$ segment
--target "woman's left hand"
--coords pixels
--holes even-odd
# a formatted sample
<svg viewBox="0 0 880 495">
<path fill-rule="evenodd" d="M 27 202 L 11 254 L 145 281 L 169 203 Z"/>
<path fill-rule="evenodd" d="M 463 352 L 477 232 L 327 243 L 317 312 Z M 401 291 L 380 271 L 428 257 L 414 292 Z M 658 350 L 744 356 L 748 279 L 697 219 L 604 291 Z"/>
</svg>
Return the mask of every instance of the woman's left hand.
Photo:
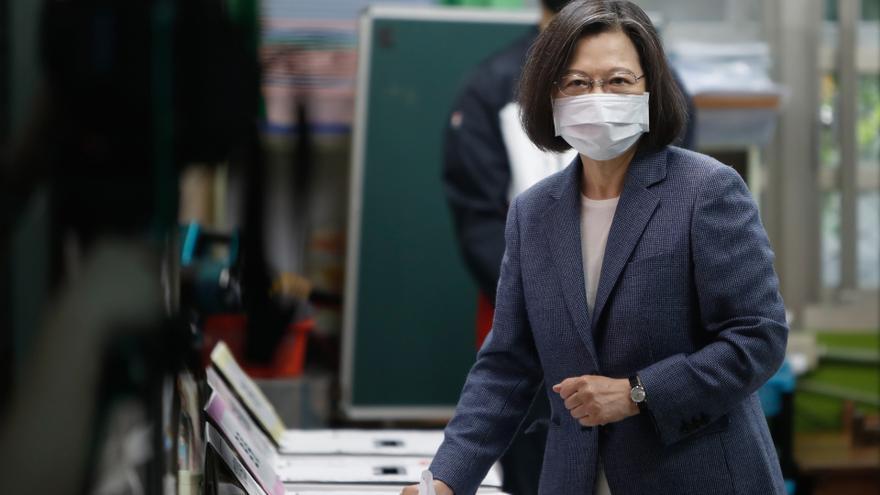
<svg viewBox="0 0 880 495">
<path fill-rule="evenodd" d="M 583 426 L 596 426 L 616 422 L 639 413 L 638 407 L 630 398 L 631 387 L 628 379 L 614 379 L 602 376 L 586 375 L 565 379 L 560 383 L 553 386 L 553 391 L 559 394 L 564 401 L 565 406 L 573 417 Z"/>
</svg>

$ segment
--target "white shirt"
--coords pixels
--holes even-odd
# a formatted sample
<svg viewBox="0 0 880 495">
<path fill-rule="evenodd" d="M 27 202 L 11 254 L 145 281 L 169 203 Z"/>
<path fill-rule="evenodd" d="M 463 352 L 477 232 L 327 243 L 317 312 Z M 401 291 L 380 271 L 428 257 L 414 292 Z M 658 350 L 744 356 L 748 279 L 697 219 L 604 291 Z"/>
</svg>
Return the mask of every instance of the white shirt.
<svg viewBox="0 0 880 495">
<path fill-rule="evenodd" d="M 508 199 L 512 200 L 517 195 L 548 176 L 563 169 L 570 164 L 577 155 L 576 150 L 570 150 L 560 153 L 545 152 L 537 148 L 526 135 L 520 120 L 520 107 L 518 103 L 512 101 L 499 112 L 500 129 L 510 165 L 511 171 L 511 179 L 508 192 Z"/>
<path fill-rule="evenodd" d="M 582 195 L 581 222 L 581 239 L 582 259 L 586 290 L 586 298 L 591 318 L 595 305 L 596 295 L 602 267 L 604 255 L 610 230 L 618 203 L 620 197 L 603 200 L 592 200 Z M 595 495 L 611 495 L 601 458 L 599 463 L 594 491 Z"/>
<path fill-rule="evenodd" d="M 598 285 L 601 273 L 602 265 L 608 237 L 619 198 L 600 200 L 590 199 L 582 195 L 581 226 L 581 244 L 587 303 L 591 316 L 594 309 Z"/>
</svg>

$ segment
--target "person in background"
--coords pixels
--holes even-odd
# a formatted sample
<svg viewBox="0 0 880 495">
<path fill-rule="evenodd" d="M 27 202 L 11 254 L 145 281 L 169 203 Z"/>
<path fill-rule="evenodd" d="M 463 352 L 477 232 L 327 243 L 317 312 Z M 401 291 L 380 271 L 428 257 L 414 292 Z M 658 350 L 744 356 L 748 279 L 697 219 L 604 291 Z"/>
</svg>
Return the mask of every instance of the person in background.
<svg viewBox="0 0 880 495">
<path fill-rule="evenodd" d="M 453 216 L 457 240 L 467 267 L 479 288 L 477 327 L 477 348 L 481 345 L 490 329 L 504 245 L 504 227 L 509 203 L 515 196 L 542 179 L 565 168 L 577 154 L 573 149 L 561 153 L 540 151 L 527 137 L 520 123 L 520 107 L 513 95 L 528 52 L 538 34 L 570 0 L 542 0 L 540 23 L 505 48 L 489 57 L 474 69 L 455 102 L 445 136 L 443 178 L 445 194 Z M 546 436 L 549 407 L 544 394 L 538 394 L 529 413 L 501 461 L 505 491 L 515 495 L 533 495 L 537 493 Z M 693 126 L 688 123 L 678 141 L 682 147 L 692 148 L 694 137 Z M 687 98 L 689 122 L 693 120 L 695 110 L 691 99 Z M 681 90 L 685 87 L 675 78 Z"/>
<path fill-rule="evenodd" d="M 551 175 L 512 200 L 508 212 L 493 326 L 467 378 L 454 416 L 430 467 L 438 495 L 474 494 L 485 474 L 506 449 L 538 390 L 549 399 L 551 413 L 539 494 L 719 493 L 724 494 L 785 493 L 779 463 L 755 392 L 782 364 L 788 332 L 771 249 L 754 201 L 737 172 L 709 157 L 673 146 L 687 118 L 685 100 L 673 78 L 656 30 L 644 11 L 627 0 L 576 0 L 563 9 L 537 38 L 524 66 L 517 97 L 526 134 L 539 149 L 560 152 L 573 148 L 578 156 L 562 171 Z M 411 485 L 402 494 L 418 493 Z"/>
</svg>

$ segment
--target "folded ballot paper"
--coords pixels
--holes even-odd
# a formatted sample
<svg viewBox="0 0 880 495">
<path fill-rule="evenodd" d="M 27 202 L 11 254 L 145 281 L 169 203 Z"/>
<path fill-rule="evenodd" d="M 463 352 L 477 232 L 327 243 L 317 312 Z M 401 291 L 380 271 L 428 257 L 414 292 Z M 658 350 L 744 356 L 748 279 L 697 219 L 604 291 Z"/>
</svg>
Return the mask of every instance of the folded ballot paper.
<svg viewBox="0 0 880 495">
<path fill-rule="evenodd" d="M 254 383 L 238 366 L 228 349 L 221 342 L 212 353 L 213 366 L 206 369 L 207 381 L 213 391 L 205 408 L 210 423 L 211 435 L 206 434 L 208 442 L 238 477 L 239 473 L 226 457 L 233 454 L 251 481 L 241 481 L 242 488 L 257 486 L 268 495 L 317 492 L 356 495 L 362 493 L 399 493 L 402 486 L 418 482 L 442 440 L 442 431 L 376 430 L 286 430 L 272 407 Z M 502 482 L 496 465 L 485 480 L 479 493 L 498 493 Z M 226 442 L 224 450 L 217 447 L 220 441 Z"/>
</svg>

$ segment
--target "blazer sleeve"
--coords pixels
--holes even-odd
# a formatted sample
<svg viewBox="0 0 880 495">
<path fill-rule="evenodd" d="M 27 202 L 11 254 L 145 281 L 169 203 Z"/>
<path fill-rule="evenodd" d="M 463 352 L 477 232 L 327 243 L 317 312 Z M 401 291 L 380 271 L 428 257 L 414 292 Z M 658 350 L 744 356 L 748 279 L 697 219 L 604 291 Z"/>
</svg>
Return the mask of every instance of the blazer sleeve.
<svg viewBox="0 0 880 495">
<path fill-rule="evenodd" d="M 710 343 L 692 354 L 676 354 L 656 363 L 638 372 L 647 392 L 647 404 L 662 442 L 668 445 L 699 431 L 722 416 L 754 392 L 772 376 L 781 365 L 784 358 L 788 331 L 783 302 L 778 290 L 778 282 L 773 265 L 774 258 L 755 203 L 740 176 L 731 167 L 721 166 L 707 174 L 696 200 L 691 225 L 693 272 L 702 329 L 710 335 Z"/>
<path fill-rule="evenodd" d="M 446 427 L 444 440 L 434 458 L 430 468 L 435 478 L 446 482 L 457 495 L 467 495 L 475 492 L 488 471 L 510 443 L 517 428 L 522 421 L 542 379 L 542 371 L 525 309 L 520 269 L 520 249 L 515 200 L 509 211 L 505 234 L 507 248 L 502 260 L 496 308 L 492 330 L 478 354 L 476 362 L 469 373 L 453 418 Z"/>
</svg>

